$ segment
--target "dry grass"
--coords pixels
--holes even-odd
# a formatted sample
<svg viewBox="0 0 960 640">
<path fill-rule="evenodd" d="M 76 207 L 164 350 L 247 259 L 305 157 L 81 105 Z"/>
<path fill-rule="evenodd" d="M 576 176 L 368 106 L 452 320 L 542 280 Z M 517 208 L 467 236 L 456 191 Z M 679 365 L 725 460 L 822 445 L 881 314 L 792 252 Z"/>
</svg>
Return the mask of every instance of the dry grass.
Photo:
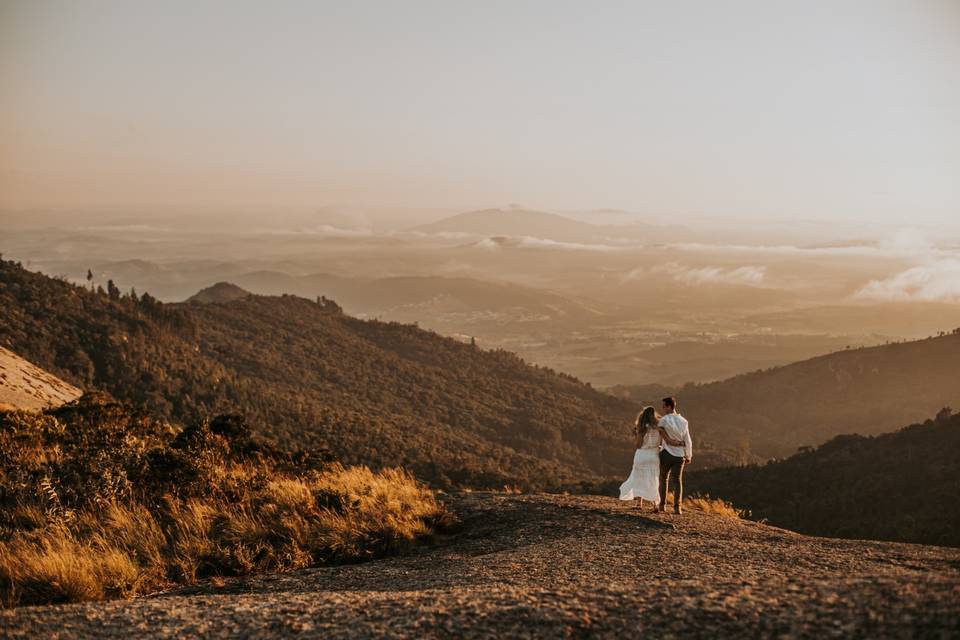
<svg viewBox="0 0 960 640">
<path fill-rule="evenodd" d="M 57 527 L 32 539 L 17 539 L 0 547 L 0 595 L 4 605 L 11 606 L 20 603 L 59 603 L 101 599 L 105 597 L 125 596 L 134 592 L 140 580 L 140 568 L 130 556 L 119 548 L 104 547 L 99 539 L 83 544 L 68 530 Z"/>
<path fill-rule="evenodd" d="M 698 495 L 684 498 L 684 507 L 694 509 L 703 512 L 734 519 L 748 518 L 749 514 L 747 511 L 735 508 L 732 504 L 721 499 L 712 498 L 708 495 Z"/>
<path fill-rule="evenodd" d="M 211 577 L 294 569 L 318 564 L 353 561 L 394 552 L 452 521 L 433 493 L 404 471 L 388 469 L 377 473 L 363 467 L 344 468 L 336 464 L 329 470 L 303 477 L 276 475 L 265 482 L 246 485 L 246 496 L 238 502 L 218 497 L 179 499 L 169 495 L 160 507 L 152 510 L 140 503 L 111 503 L 78 513 L 70 525 L 48 520 L 37 506 L 21 505 L 22 517 L 30 520 L 31 530 L 20 530 L 0 545 L 0 600 L 4 606 L 85 601 L 135 595 Z M 223 470 L 223 481 L 228 484 L 257 477 L 257 468 L 231 467 Z"/>
<path fill-rule="evenodd" d="M 320 564 L 356 561 L 397 551 L 453 521 L 435 494 L 404 471 L 391 469 L 376 472 L 364 467 L 346 468 L 314 452 L 285 452 L 258 438 L 237 416 L 224 416 L 176 430 L 105 398 L 89 396 L 76 404 L 40 413 L 0 413 L 0 603 L 4 606 L 82 601 L 136 595 L 178 584 L 263 571 L 282 571 Z"/>
</svg>

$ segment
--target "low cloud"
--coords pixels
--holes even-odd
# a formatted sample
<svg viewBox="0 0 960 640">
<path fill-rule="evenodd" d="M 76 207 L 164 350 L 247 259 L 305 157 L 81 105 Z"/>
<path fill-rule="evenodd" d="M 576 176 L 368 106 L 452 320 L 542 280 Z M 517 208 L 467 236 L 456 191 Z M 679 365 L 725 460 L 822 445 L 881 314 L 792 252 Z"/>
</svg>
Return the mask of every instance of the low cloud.
<svg viewBox="0 0 960 640">
<path fill-rule="evenodd" d="M 731 269 L 724 269 L 717 267 L 692 268 L 673 275 L 676 280 L 690 284 L 712 283 L 757 286 L 763 284 L 766 274 L 766 267 L 749 265 Z"/>
<path fill-rule="evenodd" d="M 271 229 L 256 229 L 257 233 L 278 236 L 305 236 L 329 238 L 345 238 L 370 237 L 374 235 L 370 229 L 354 228 L 345 228 L 328 225 L 318 225 L 313 227 L 290 229 L 279 228 Z"/>
<path fill-rule="evenodd" d="M 909 268 L 889 278 L 871 281 L 854 294 L 854 299 L 894 301 L 929 301 L 960 302 L 960 259 L 948 258 Z"/>
<path fill-rule="evenodd" d="M 531 249 L 549 249 L 575 251 L 609 252 L 622 250 L 625 248 L 612 245 L 595 243 L 583 243 L 567 242 L 528 236 L 495 236 L 485 238 L 473 245 L 478 248 L 493 249 L 508 248 Z"/>
<path fill-rule="evenodd" d="M 724 268 L 715 266 L 697 267 L 688 267 L 679 263 L 671 262 L 646 269 L 639 267 L 630 271 L 624 275 L 623 280 L 639 279 L 643 277 L 669 275 L 677 282 L 691 285 L 708 284 L 721 284 L 745 286 L 764 286 L 766 278 L 766 266 L 748 265 L 731 268 Z"/>
<path fill-rule="evenodd" d="M 873 241 L 853 241 L 836 245 L 818 246 L 732 244 L 712 244 L 699 242 L 670 244 L 669 247 L 678 250 L 696 252 L 711 252 L 749 253 L 800 256 L 869 257 L 878 258 L 918 258 L 925 259 L 949 253 L 932 242 L 927 231 L 911 227 L 903 227 L 887 233 Z"/>
</svg>

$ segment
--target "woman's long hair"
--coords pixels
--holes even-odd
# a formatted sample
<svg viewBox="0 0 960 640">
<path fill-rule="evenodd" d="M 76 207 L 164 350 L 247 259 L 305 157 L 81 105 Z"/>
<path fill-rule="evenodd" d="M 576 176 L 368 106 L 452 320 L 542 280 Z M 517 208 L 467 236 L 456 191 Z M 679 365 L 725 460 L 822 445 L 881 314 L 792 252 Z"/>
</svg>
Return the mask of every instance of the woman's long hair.
<svg viewBox="0 0 960 640">
<path fill-rule="evenodd" d="M 636 424 L 637 432 L 640 438 L 644 438 L 647 432 L 652 428 L 656 428 L 660 418 L 653 406 L 646 406 L 637 417 Z"/>
</svg>

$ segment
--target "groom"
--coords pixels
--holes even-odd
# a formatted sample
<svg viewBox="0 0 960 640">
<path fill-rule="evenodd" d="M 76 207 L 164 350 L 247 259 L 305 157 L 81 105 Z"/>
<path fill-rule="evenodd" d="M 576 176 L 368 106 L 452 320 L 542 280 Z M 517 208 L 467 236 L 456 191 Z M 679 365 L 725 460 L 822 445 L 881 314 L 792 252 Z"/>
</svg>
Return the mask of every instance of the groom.
<svg viewBox="0 0 960 640">
<path fill-rule="evenodd" d="M 663 398 L 662 405 L 663 415 L 658 424 L 672 441 L 682 442 L 681 446 L 671 445 L 665 439 L 660 455 L 659 501 L 658 511 L 665 512 L 666 496 L 669 476 L 673 476 L 675 485 L 674 494 L 674 514 L 682 513 L 682 502 L 683 484 L 682 477 L 684 465 L 692 460 L 692 440 L 690 435 L 688 421 L 677 412 L 677 404 L 674 397 Z"/>
</svg>

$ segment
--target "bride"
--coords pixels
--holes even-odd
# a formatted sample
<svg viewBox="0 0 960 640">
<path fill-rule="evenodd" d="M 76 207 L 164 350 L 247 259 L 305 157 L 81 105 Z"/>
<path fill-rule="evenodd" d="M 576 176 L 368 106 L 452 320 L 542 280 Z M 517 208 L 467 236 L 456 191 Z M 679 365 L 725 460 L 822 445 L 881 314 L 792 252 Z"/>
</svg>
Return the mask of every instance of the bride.
<svg viewBox="0 0 960 640">
<path fill-rule="evenodd" d="M 630 477 L 620 486 L 620 500 L 629 501 L 637 498 L 641 499 L 638 507 L 642 508 L 644 499 L 652 501 L 655 509 L 659 494 L 659 472 L 660 463 L 659 454 L 662 443 L 674 444 L 658 425 L 659 417 L 652 406 L 646 406 L 637 418 L 635 431 L 636 439 L 636 450 Z"/>
</svg>

